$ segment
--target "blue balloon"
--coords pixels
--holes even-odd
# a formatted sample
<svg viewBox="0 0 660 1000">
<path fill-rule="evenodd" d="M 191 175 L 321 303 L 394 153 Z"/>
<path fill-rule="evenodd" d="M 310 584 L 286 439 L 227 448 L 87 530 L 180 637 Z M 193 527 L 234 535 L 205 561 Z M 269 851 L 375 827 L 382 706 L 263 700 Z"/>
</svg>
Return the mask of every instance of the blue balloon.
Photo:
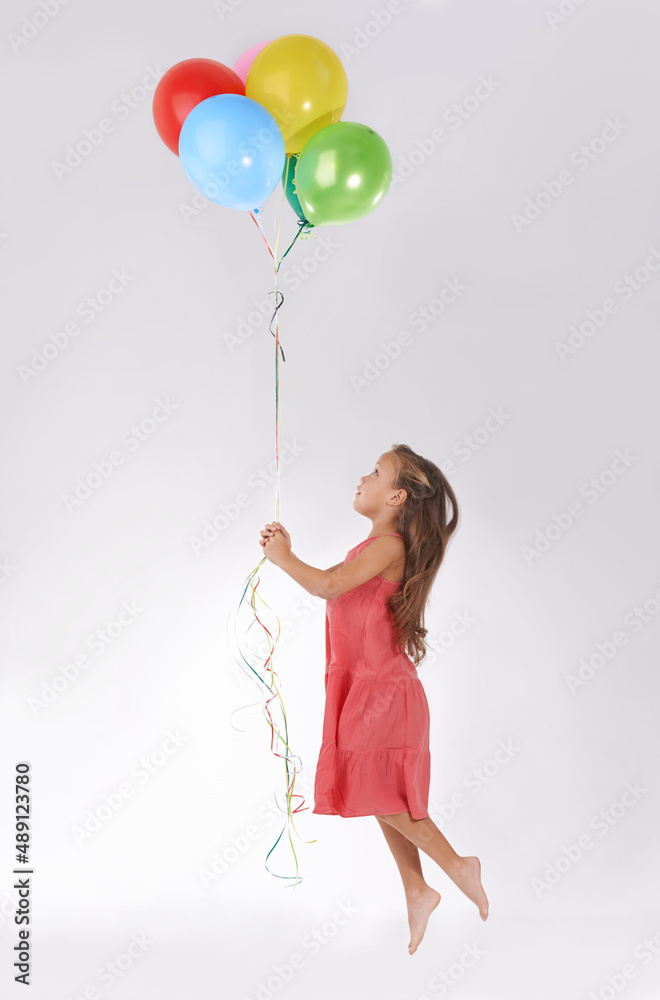
<svg viewBox="0 0 660 1000">
<path fill-rule="evenodd" d="M 186 175 L 195 187 L 208 199 L 224 206 L 242 210 L 252 210 L 261 207 L 280 181 L 286 160 L 285 144 L 279 125 L 267 109 L 255 100 L 236 94 L 220 94 L 202 100 L 192 109 L 183 122 L 179 138 L 179 157 Z"/>
</svg>

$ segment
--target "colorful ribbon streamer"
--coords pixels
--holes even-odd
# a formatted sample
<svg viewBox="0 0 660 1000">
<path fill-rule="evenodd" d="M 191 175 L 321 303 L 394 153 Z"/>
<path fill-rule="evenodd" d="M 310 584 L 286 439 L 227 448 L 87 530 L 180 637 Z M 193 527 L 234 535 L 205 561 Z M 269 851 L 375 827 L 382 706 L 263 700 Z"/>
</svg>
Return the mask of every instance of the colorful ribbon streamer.
<svg viewBox="0 0 660 1000">
<path fill-rule="evenodd" d="M 245 708 L 262 704 L 264 716 L 271 729 L 271 751 L 284 761 L 286 781 L 286 810 L 281 809 L 277 799 L 277 788 L 274 794 L 277 807 L 280 811 L 286 811 L 286 821 L 277 839 L 266 855 L 265 865 L 268 872 L 278 878 L 294 879 L 293 888 L 302 881 L 298 873 L 298 861 L 290 831 L 288 837 L 295 860 L 296 876 L 278 875 L 268 867 L 268 860 L 290 823 L 299 837 L 292 815 L 306 809 L 304 796 L 294 793 L 295 777 L 302 769 L 302 759 L 290 751 L 286 710 L 275 680 L 278 676 L 269 664 L 272 660 L 274 647 L 280 635 L 280 620 L 274 612 L 278 627 L 274 643 L 272 634 L 256 612 L 256 597 L 269 607 L 257 591 L 260 581 L 253 583 L 254 578 L 265 559 L 265 555 L 245 579 L 242 595 L 230 611 L 227 621 L 227 640 L 230 645 L 230 626 L 238 648 L 238 655 L 234 653 L 234 659 L 259 689 L 260 697 L 258 701 L 241 706 L 233 711 L 230 717 Z M 268 328 L 275 339 L 275 436 L 276 476 L 275 521 L 279 520 L 279 455 L 281 438 L 280 431 L 280 380 L 279 353 L 286 361 L 279 339 L 278 311 L 284 300 L 284 296 L 277 286 L 278 268 L 300 235 L 313 228 L 306 220 L 299 220 L 297 234 L 281 258 L 277 258 L 282 212 L 279 219 L 274 250 L 267 239 L 259 218 L 260 210 L 256 209 L 249 213 L 259 229 L 273 260 L 275 308 Z M 252 620 L 246 631 L 247 638 L 253 625 L 258 624 L 268 636 L 268 656 L 263 664 L 263 675 L 256 671 L 248 657 L 263 659 L 254 651 L 243 651 L 238 640 L 238 617 L 249 587 L 251 594 L 249 604 L 252 614 Z M 271 715 L 270 704 L 276 700 L 279 704 L 284 722 L 284 734 Z M 290 159 L 288 158 L 283 188 L 282 211 L 284 206 L 286 186 Z M 303 801 L 292 810 L 292 798 L 299 798 Z M 277 748 L 281 744 L 284 752 L 280 753 L 273 745 L 277 735 Z M 300 761 L 300 767 L 295 767 L 294 760 Z M 264 676 L 266 672 L 270 674 L 269 680 Z M 275 331 L 271 328 L 275 322 Z"/>
</svg>

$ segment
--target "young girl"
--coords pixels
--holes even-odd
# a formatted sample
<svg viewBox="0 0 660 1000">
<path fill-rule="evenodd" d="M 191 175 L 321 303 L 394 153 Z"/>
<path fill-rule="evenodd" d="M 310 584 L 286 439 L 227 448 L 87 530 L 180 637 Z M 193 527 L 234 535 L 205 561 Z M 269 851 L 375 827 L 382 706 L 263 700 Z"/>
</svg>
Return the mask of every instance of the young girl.
<svg viewBox="0 0 660 1000">
<path fill-rule="evenodd" d="M 488 901 L 481 883 L 479 858 L 457 854 L 427 813 L 430 777 L 429 708 L 417 667 L 425 655 L 424 612 L 430 590 L 458 521 L 458 505 L 453 491 L 439 467 L 402 444 L 394 444 L 361 479 L 353 501 L 354 509 L 372 522 L 370 535 L 348 551 L 344 561 L 324 571 L 302 562 L 292 553 L 290 535 L 278 521 L 266 525 L 260 540 L 265 556 L 313 595 L 326 599 L 326 633 L 325 708 L 322 743 L 315 777 L 313 813 L 347 816 L 376 816 L 400 872 L 406 897 L 410 930 L 409 954 L 414 954 L 423 936 L 429 916 L 441 900 L 440 894 L 425 882 L 420 861 L 420 849 L 435 861 L 477 907 L 483 920 L 488 917 Z"/>
</svg>

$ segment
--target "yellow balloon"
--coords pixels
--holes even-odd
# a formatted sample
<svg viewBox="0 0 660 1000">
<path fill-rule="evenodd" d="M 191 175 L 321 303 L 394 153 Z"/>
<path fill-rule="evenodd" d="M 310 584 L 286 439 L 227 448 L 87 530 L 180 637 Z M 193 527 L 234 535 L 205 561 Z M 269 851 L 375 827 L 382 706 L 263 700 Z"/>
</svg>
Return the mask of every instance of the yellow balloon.
<svg viewBox="0 0 660 1000">
<path fill-rule="evenodd" d="M 340 120 L 347 101 L 347 78 L 343 65 L 333 49 L 321 40 L 309 35 L 291 34 L 276 39 L 265 46 L 257 55 L 252 63 L 247 76 L 245 95 L 261 104 L 273 115 L 283 134 L 287 154 L 299 153 L 309 138 L 321 129 Z"/>
</svg>

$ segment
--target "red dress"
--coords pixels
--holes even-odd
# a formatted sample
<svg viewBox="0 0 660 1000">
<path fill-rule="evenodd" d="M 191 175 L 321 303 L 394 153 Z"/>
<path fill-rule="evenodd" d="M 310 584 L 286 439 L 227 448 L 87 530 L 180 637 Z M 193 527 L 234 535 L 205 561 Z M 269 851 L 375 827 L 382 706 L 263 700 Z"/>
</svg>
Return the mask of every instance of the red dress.
<svg viewBox="0 0 660 1000">
<path fill-rule="evenodd" d="M 428 818 L 428 796 L 430 779 L 429 710 L 426 694 L 413 662 L 397 648 L 393 618 L 385 602 L 401 584 L 378 575 L 336 598 L 326 601 L 326 640 L 325 707 L 322 741 L 315 777 L 313 813 L 337 814 L 347 817 L 410 812 L 414 819 Z M 349 551 L 344 562 L 353 560 L 375 536 L 370 536 Z"/>
</svg>

